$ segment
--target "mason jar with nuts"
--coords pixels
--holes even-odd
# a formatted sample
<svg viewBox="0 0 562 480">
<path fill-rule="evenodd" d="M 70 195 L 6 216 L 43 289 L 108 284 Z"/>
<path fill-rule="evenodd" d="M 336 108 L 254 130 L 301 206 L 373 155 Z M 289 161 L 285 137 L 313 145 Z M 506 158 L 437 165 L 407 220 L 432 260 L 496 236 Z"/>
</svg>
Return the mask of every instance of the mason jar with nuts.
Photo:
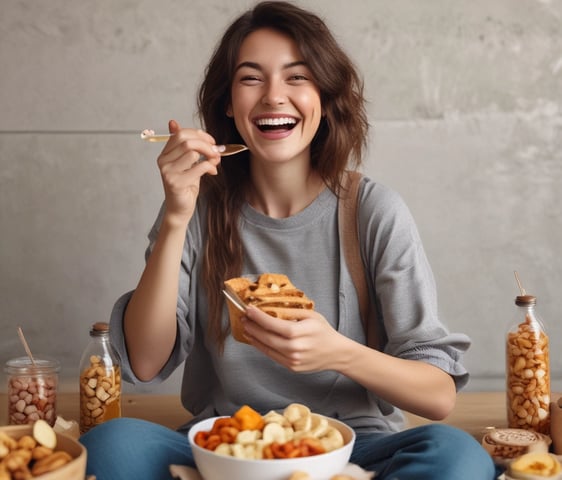
<svg viewBox="0 0 562 480">
<path fill-rule="evenodd" d="M 14 425 L 34 423 L 36 420 L 43 419 L 53 426 L 56 420 L 56 405 L 58 381 L 58 374 L 61 366 L 57 360 L 44 358 L 19 357 L 7 361 L 5 368 L 7 376 L 8 416 L 8 423 Z"/>
<path fill-rule="evenodd" d="M 121 371 L 117 357 L 109 341 L 109 324 L 102 322 L 98 322 L 93 325 L 90 331 L 91 341 L 83 354 L 80 366 L 80 432 L 84 433 L 90 429 L 108 420 L 121 417 Z"/>
<path fill-rule="evenodd" d="M 549 339 L 540 320 L 535 311 L 536 297 L 529 295 L 521 295 L 516 298 L 515 302 L 518 307 L 518 317 L 514 326 L 508 330 L 506 343 L 507 414 L 509 427 L 528 429 L 548 435 L 550 428 L 550 382 Z"/>
</svg>

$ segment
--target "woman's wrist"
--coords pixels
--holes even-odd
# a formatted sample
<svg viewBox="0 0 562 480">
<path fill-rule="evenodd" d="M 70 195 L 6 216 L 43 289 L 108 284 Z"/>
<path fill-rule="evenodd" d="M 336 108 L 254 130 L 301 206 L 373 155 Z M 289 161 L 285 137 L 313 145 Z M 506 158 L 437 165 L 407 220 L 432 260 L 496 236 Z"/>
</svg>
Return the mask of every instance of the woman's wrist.
<svg viewBox="0 0 562 480">
<path fill-rule="evenodd" d="M 183 233 L 185 233 L 188 224 L 191 217 L 186 215 L 176 214 L 166 211 L 163 216 L 162 223 L 160 229 L 165 229 L 169 231 L 169 232 L 180 231 Z"/>
</svg>

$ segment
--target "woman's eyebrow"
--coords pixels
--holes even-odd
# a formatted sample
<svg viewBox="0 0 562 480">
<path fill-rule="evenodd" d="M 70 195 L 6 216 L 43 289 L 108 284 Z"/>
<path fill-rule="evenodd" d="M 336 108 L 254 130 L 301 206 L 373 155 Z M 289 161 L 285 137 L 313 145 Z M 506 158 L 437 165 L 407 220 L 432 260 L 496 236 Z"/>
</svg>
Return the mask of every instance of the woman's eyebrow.
<svg viewBox="0 0 562 480">
<path fill-rule="evenodd" d="M 235 71 L 237 71 L 242 68 L 246 67 L 257 70 L 262 71 L 263 69 L 260 64 L 254 62 L 246 61 L 241 63 L 236 67 Z M 308 64 L 304 61 L 295 61 L 283 65 L 282 68 L 283 70 L 291 68 L 297 66 L 303 66 L 308 67 Z"/>
</svg>

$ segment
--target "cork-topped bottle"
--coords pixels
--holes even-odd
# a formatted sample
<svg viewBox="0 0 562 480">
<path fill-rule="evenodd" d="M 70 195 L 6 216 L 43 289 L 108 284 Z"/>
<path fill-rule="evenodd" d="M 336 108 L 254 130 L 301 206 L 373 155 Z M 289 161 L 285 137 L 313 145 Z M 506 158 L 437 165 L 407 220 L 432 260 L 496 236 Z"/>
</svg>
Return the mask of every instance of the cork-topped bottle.
<svg viewBox="0 0 562 480">
<path fill-rule="evenodd" d="M 509 428 L 518 428 L 529 429 L 548 435 L 550 428 L 550 415 L 549 410 L 551 393 L 550 387 L 549 339 L 543 324 L 536 311 L 536 296 L 524 294 L 516 297 L 517 312 L 515 321 L 507 333 L 506 346 L 507 415 Z"/>
<path fill-rule="evenodd" d="M 104 322 L 99 322 L 92 325 L 90 332 L 91 339 L 82 356 L 80 364 L 80 432 L 84 433 L 93 427 L 108 420 L 121 417 L 121 371 L 118 358 L 109 341 L 109 325 Z"/>
</svg>

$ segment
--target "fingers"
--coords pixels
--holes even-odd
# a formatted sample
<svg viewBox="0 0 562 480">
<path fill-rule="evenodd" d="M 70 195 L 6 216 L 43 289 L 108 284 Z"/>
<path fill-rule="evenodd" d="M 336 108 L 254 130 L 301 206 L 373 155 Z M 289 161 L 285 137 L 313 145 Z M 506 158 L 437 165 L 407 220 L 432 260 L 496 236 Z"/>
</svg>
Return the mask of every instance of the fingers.
<svg viewBox="0 0 562 480">
<path fill-rule="evenodd" d="M 292 319 L 282 319 L 271 316 L 254 306 L 249 306 L 247 309 L 247 314 L 248 318 L 261 325 L 264 329 L 275 331 L 279 331 L 279 327 L 283 330 L 292 330 L 291 324 L 296 321 L 304 320 L 310 318 L 317 318 L 321 316 L 318 313 L 312 310 L 297 308 L 288 308 L 284 309 L 284 313 L 288 316 L 284 317 L 286 318 L 290 317 Z"/>
<path fill-rule="evenodd" d="M 217 147 L 214 138 L 203 130 L 187 129 L 180 128 L 178 123 L 174 121 L 170 121 L 169 128 L 171 134 L 170 138 L 161 152 L 158 163 L 161 167 L 167 164 L 174 163 L 174 167 L 176 171 L 184 171 L 189 169 L 203 158 L 210 161 L 216 166 L 220 161 L 220 147 Z"/>
<path fill-rule="evenodd" d="M 201 177 L 207 174 L 214 175 L 218 173 L 217 167 L 221 159 L 214 138 L 202 130 L 182 128 L 176 120 L 169 120 L 168 128 L 171 135 L 159 156 L 157 162 L 162 179 L 164 189 L 167 214 L 172 215 L 184 221 L 189 219 L 193 213 L 199 191 Z"/>
<path fill-rule="evenodd" d="M 305 327 L 305 324 L 300 325 L 300 320 L 316 318 L 315 313 L 309 310 L 295 309 L 291 309 L 294 313 L 295 320 L 287 320 L 273 317 L 253 306 L 248 306 L 246 313 L 246 317 L 244 320 L 244 330 L 249 339 L 256 339 L 271 345 L 279 343 L 281 341 L 290 341 L 298 339 L 299 337 L 308 333 L 309 327 Z"/>
<path fill-rule="evenodd" d="M 174 134 L 178 132 L 180 130 L 180 126 L 178 122 L 172 119 L 173 120 L 170 120 L 168 124 L 169 132 L 170 134 Z"/>
<path fill-rule="evenodd" d="M 212 145 L 217 144 L 213 136 L 203 130 L 199 129 L 190 129 L 188 128 L 182 129 L 177 121 L 172 119 L 168 123 L 169 133 L 175 136 L 180 133 L 184 132 L 189 133 L 187 137 L 195 135 L 202 140 Z"/>
</svg>

